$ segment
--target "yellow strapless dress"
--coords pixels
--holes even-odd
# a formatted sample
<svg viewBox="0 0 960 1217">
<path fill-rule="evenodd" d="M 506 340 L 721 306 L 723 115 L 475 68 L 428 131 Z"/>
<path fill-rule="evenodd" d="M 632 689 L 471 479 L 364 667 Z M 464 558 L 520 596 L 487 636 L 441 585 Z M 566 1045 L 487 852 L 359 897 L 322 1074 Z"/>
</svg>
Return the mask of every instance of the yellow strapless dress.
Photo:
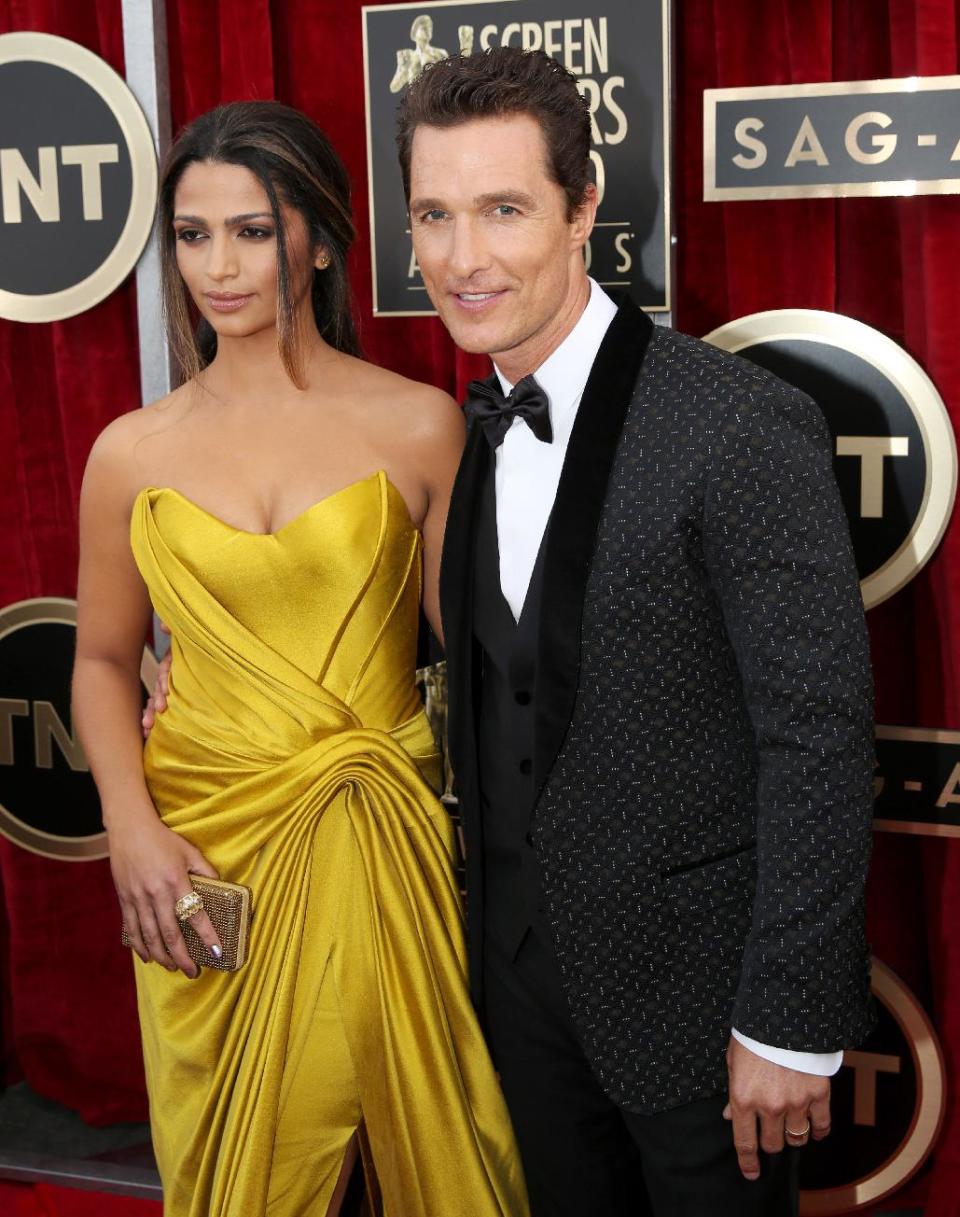
<svg viewBox="0 0 960 1217">
<path fill-rule="evenodd" d="M 385 1217 L 523 1217 L 528 1205 L 508 1115 L 469 999 L 451 825 L 432 788 L 439 779 L 438 757 L 413 681 L 421 578 L 420 538 L 401 496 L 381 471 L 322 500 L 274 534 L 252 534 L 228 525 L 171 489 L 144 489 L 135 503 L 131 524 L 132 549 L 158 615 L 172 627 L 174 656 L 169 707 L 150 735 L 144 759 L 148 787 L 164 823 L 196 845 L 226 879 L 251 886 L 254 908 L 248 962 L 234 975 L 207 970 L 196 981 L 135 961 L 153 1135 L 169 1217 L 325 1217 L 350 1138 L 360 1126 L 365 1166 L 374 1170 Z"/>
</svg>

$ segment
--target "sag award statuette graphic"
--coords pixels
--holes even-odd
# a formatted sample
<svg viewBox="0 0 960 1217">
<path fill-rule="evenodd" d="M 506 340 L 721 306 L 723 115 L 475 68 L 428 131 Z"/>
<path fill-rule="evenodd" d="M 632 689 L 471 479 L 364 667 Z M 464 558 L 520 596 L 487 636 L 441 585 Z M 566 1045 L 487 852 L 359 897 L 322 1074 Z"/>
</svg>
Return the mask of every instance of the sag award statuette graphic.
<svg viewBox="0 0 960 1217">
<path fill-rule="evenodd" d="M 374 315 L 429 315 L 432 311 L 413 252 L 394 137 L 396 110 L 404 91 L 430 66 L 456 55 L 468 55 L 503 45 L 543 51 L 573 73 L 590 110 L 592 167 L 599 200 L 597 221 L 585 252 L 589 272 L 603 287 L 623 290 L 648 312 L 667 312 L 671 309 L 669 183 L 668 0 L 605 0 L 586 9 L 576 0 L 427 0 L 423 3 L 370 5 L 363 9 L 364 56 Z"/>
<path fill-rule="evenodd" d="M 96 305 L 114 290 L 134 268 L 151 230 L 158 175 L 153 141 L 144 116 L 125 82 L 100 58 L 72 41 L 39 33 L 0 34 L 0 317 L 16 321 L 45 322 L 71 317 Z"/>
</svg>

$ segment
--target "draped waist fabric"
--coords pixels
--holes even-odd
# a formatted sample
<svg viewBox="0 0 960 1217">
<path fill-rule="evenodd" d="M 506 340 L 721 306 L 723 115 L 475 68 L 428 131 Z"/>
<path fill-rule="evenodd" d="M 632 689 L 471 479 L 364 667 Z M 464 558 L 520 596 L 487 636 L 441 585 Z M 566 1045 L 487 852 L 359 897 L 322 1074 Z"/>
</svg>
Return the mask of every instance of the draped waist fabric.
<svg viewBox="0 0 960 1217">
<path fill-rule="evenodd" d="M 451 825 L 432 788 L 439 779 L 438 755 L 413 682 L 420 589 L 420 539 L 399 493 L 381 472 L 321 501 L 274 534 L 254 534 L 232 527 L 171 489 L 148 489 L 137 496 L 131 524 L 132 551 L 158 614 L 172 629 L 174 655 L 169 708 L 150 735 L 144 759 L 148 788 L 164 823 L 197 846 L 224 878 L 252 887 L 254 912 L 247 964 L 234 975 L 206 971 L 196 981 L 135 961 L 154 1138 L 168 1217 L 321 1217 L 338 1175 L 329 1160 L 335 1138 L 309 1097 L 337 1077 L 352 1077 L 366 1148 L 388 1217 L 525 1215 L 523 1184 L 506 1110 L 469 1000 Z M 338 1025 L 335 1037 L 322 1030 L 331 992 Z M 324 1062 L 340 1037 L 350 1059 Z"/>
</svg>

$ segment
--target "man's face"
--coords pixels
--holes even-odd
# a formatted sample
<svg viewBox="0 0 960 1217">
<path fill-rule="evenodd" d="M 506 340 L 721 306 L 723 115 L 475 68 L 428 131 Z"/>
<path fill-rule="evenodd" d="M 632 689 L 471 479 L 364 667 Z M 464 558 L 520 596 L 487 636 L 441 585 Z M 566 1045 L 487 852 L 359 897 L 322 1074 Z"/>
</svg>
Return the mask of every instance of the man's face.
<svg viewBox="0 0 960 1217">
<path fill-rule="evenodd" d="M 522 114 L 478 119 L 448 128 L 418 125 L 413 136 L 410 172 L 410 215 L 414 249 L 429 296 L 456 344 L 466 351 L 499 356 L 510 351 L 512 363 L 523 365 L 525 354 L 549 349 L 551 331 L 573 297 L 584 288 L 583 246 L 591 230 L 595 207 L 594 196 L 568 221 L 566 193 L 548 175 L 546 146 L 540 126 L 532 116 Z"/>
</svg>

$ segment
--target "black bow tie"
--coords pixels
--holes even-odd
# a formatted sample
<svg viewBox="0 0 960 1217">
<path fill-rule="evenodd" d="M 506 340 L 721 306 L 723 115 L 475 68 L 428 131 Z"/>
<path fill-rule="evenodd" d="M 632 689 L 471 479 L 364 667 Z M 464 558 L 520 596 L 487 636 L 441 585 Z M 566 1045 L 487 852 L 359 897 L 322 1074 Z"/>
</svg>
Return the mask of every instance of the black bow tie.
<svg viewBox="0 0 960 1217">
<path fill-rule="evenodd" d="M 546 393 L 531 374 L 522 378 L 507 397 L 500 391 L 498 378 L 494 373 L 489 379 L 470 382 L 464 409 L 468 421 L 478 421 L 492 449 L 496 450 L 502 442 L 515 417 L 523 418 L 538 440 L 549 444 L 553 437 L 549 414 L 549 400 Z"/>
</svg>

